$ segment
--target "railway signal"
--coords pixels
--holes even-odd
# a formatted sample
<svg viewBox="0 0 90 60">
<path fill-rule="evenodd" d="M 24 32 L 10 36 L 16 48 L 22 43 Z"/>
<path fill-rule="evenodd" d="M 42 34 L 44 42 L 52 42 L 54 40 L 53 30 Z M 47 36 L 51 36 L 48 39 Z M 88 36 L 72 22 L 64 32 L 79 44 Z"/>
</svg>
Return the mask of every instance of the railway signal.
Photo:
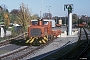
<svg viewBox="0 0 90 60">
<path fill-rule="evenodd" d="M 68 12 L 68 20 L 67 31 L 67 35 L 72 35 L 72 14 L 73 8 L 73 4 L 65 4 L 64 7 L 64 12 L 67 8 Z"/>
</svg>

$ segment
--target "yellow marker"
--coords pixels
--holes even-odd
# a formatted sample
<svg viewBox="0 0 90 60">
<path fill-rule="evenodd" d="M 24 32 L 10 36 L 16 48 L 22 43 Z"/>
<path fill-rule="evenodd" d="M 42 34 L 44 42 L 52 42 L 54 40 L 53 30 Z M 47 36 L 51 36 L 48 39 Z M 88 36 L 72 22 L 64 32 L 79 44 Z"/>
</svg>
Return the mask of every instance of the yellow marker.
<svg viewBox="0 0 90 60">
<path fill-rule="evenodd" d="M 45 39 L 42 39 L 43 43 L 47 43 L 43 40 Z"/>
<path fill-rule="evenodd" d="M 25 42 L 27 43 L 31 40 L 30 39 Z"/>
<path fill-rule="evenodd" d="M 48 41 L 48 38 L 44 37 L 44 39 Z"/>
<path fill-rule="evenodd" d="M 31 44 L 34 40 L 34 37 L 30 42 Z"/>
</svg>

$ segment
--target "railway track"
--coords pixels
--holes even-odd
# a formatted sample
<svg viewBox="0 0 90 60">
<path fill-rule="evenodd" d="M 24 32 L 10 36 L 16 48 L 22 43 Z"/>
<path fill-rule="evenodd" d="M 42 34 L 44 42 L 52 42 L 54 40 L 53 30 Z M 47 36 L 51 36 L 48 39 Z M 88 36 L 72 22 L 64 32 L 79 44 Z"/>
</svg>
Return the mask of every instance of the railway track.
<svg viewBox="0 0 90 60">
<path fill-rule="evenodd" d="M 13 38 L 7 39 L 0 42 L 0 47 L 8 44 L 13 40 L 16 40 L 23 39 L 25 34 L 27 33 L 22 33 L 24 34 L 21 34 Z"/>
<path fill-rule="evenodd" d="M 85 29 L 83 28 L 83 30 L 82 30 L 82 28 L 80 28 L 79 38 L 77 44 L 75 46 L 65 53 L 62 55 L 58 57 L 55 57 L 55 58 L 51 57 L 49 59 L 52 59 L 52 58 L 58 60 L 58 59 L 61 60 L 61 59 L 81 59 L 82 56 L 84 56 L 84 55 L 86 53 L 86 51 L 90 49 L 90 42 L 88 38 L 88 34 Z M 35 51 L 39 49 L 40 49 L 46 46 L 47 45 L 52 42 L 53 40 L 50 40 L 49 42 L 47 42 L 47 44 L 44 44 L 40 46 L 34 47 L 34 46 L 27 46 L 27 47 L 21 49 L 14 52 L 13 52 L 9 54 L 6 54 L 6 55 L 0 56 L 0 60 L 7 60 L 8 59 L 8 60 L 19 60 L 19 59 L 23 59 L 26 56 L 34 52 Z M 84 31 L 84 32 L 83 31 Z M 83 32 L 83 33 L 82 33 Z"/>
<path fill-rule="evenodd" d="M 51 40 L 45 44 L 44 44 L 40 46 L 35 46 L 37 47 L 33 46 L 26 46 L 26 47 L 13 52 L 6 54 L 7 55 L 0 56 L 0 60 L 16 60 L 21 59 L 29 54 L 30 54 L 39 49 L 42 48 L 52 42 L 54 39 Z"/>
<path fill-rule="evenodd" d="M 63 48 L 63 47 L 60 49 L 58 49 L 50 53 L 46 54 L 42 56 L 42 55 L 38 57 L 40 58 L 36 57 L 31 59 L 33 59 L 37 58 L 39 60 L 39 59 L 42 60 L 53 60 L 51 59 L 56 60 L 74 60 L 83 59 L 87 59 L 89 58 L 84 58 L 82 57 L 86 56 L 87 51 L 89 51 L 90 49 L 90 42 L 88 38 L 88 34 L 86 30 L 84 29 L 86 28 L 80 28 L 80 31 L 78 41 L 72 44 L 67 45 L 69 44 L 68 43 L 64 45 L 66 46 Z"/>
<path fill-rule="evenodd" d="M 88 38 L 88 33 L 86 32 L 85 28 L 80 28 L 80 35 L 79 36 L 78 42 L 75 47 L 74 47 L 67 52 L 58 58 L 56 59 L 80 59 L 80 57 L 82 57 L 82 55 L 84 55 L 87 52 L 88 49 L 90 49 L 90 42 Z M 82 31 L 82 29 L 84 30 Z M 84 32 L 83 32 L 84 31 Z"/>
</svg>

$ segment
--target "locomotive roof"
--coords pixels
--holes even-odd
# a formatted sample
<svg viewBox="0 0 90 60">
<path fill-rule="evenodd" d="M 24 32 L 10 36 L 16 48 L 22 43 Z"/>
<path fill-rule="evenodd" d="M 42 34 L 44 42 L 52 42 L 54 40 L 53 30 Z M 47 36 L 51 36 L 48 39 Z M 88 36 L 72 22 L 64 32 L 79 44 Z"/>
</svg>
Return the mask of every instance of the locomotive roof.
<svg viewBox="0 0 90 60">
<path fill-rule="evenodd" d="M 30 20 L 33 21 L 39 21 L 37 20 Z"/>
</svg>

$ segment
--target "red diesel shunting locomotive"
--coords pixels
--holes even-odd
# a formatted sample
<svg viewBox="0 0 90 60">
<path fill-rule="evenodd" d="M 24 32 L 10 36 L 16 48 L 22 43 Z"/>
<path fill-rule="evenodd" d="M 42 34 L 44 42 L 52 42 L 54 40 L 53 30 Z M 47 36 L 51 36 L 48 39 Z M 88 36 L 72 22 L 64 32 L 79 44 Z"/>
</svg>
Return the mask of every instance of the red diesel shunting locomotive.
<svg viewBox="0 0 90 60">
<path fill-rule="evenodd" d="M 30 43 L 32 45 L 39 45 L 43 43 L 45 43 L 49 40 L 55 37 L 56 37 L 61 34 L 61 31 L 59 30 L 52 30 L 52 22 L 50 21 L 49 20 L 47 25 L 46 26 L 43 22 L 43 19 L 39 19 L 41 20 L 37 20 L 39 21 L 36 23 L 29 22 L 31 23 L 29 27 L 28 28 L 28 41 L 27 39 L 26 43 Z"/>
</svg>

